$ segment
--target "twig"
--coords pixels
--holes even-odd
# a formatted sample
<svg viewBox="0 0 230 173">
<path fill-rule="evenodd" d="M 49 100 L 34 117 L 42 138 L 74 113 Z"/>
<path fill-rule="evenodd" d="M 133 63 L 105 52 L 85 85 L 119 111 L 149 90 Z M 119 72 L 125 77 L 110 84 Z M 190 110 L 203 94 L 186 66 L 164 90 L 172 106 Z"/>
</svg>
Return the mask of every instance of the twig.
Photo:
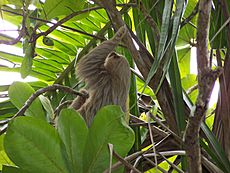
<svg viewBox="0 0 230 173">
<path fill-rule="evenodd" d="M 19 42 L 22 37 L 24 36 L 24 32 L 21 30 L 19 33 L 18 37 L 14 39 L 10 40 L 0 40 L 0 44 L 13 45 Z"/>
<path fill-rule="evenodd" d="M 152 144 L 153 152 L 156 153 L 155 143 L 153 139 L 153 136 L 150 124 L 150 114 L 148 111 L 146 115 L 147 116 L 148 122 L 148 126 L 149 130 L 150 138 Z M 156 166 L 156 172 L 159 172 L 157 171 L 158 169 L 157 157 L 155 154 L 154 158 Z"/>
<path fill-rule="evenodd" d="M 139 170 L 134 167 L 127 161 L 120 156 L 113 150 L 113 156 L 124 165 L 124 166 L 137 173 L 141 173 Z"/>
<path fill-rule="evenodd" d="M 181 28 L 191 21 L 197 14 L 198 12 L 199 2 L 198 2 L 195 7 L 191 14 L 185 19 L 181 22 Z"/>
<path fill-rule="evenodd" d="M 148 162 L 154 166 L 157 166 L 160 171 L 164 173 L 169 173 L 162 168 L 154 163 L 152 160 L 147 157 L 143 156 L 144 159 L 148 161 Z"/>
<path fill-rule="evenodd" d="M 72 100 L 68 100 L 66 101 L 65 101 L 62 103 L 55 109 L 54 114 L 54 118 L 52 119 L 56 119 L 56 118 L 59 114 L 62 109 L 67 105 L 70 105 L 72 102 Z"/>
<path fill-rule="evenodd" d="M 38 90 L 34 93 L 29 98 L 25 103 L 21 109 L 11 118 L 7 121 L 10 121 L 15 118 L 19 116 L 22 116 L 32 103 L 38 96 L 48 91 L 54 91 L 58 89 L 71 94 L 83 96 L 84 97 L 85 95 L 81 93 L 76 91 L 69 87 L 60 85 L 58 84 L 54 84 L 54 85 L 43 88 Z M 4 128 L 0 131 L 0 135 L 4 133 L 6 131 L 6 127 Z"/>
<path fill-rule="evenodd" d="M 144 153 L 149 152 L 147 151 L 139 151 L 137 152 L 132 154 L 124 158 L 124 160 L 129 161 L 133 160 L 137 158 Z M 117 169 L 122 166 L 122 161 L 121 163 L 120 161 L 112 165 L 111 170 L 113 171 Z M 109 169 L 108 169 L 103 172 L 105 173 L 109 172 Z"/>
<path fill-rule="evenodd" d="M 180 155 L 184 155 L 187 153 L 183 150 L 175 150 L 171 151 L 165 151 L 156 153 L 152 153 L 142 154 L 146 157 L 154 157 L 155 155 L 159 156 L 163 155 L 164 156 L 169 156 Z"/>
<path fill-rule="evenodd" d="M 169 128 L 165 125 L 156 117 L 151 114 L 153 113 L 151 113 L 149 114 L 151 118 L 157 122 L 160 126 L 169 132 L 174 136 L 177 141 L 182 142 L 182 139 L 175 133 Z"/>
<path fill-rule="evenodd" d="M 154 133 L 159 135 L 163 137 L 163 138 L 169 135 L 167 134 L 169 133 L 167 133 L 159 128 L 155 126 L 151 126 L 151 129 Z M 146 122 L 142 120 L 135 116 L 131 115 L 130 116 L 131 122 L 142 123 L 146 123 Z"/>
<path fill-rule="evenodd" d="M 159 154 L 162 158 L 166 160 L 166 162 L 170 164 L 172 167 L 173 168 L 179 173 L 184 173 L 184 171 L 183 171 L 177 166 L 166 158 L 165 156 L 158 152 L 156 153 Z"/>
<path fill-rule="evenodd" d="M 189 95 L 190 94 L 197 89 L 198 89 L 198 84 L 195 84 L 195 85 L 187 89 L 186 93 Z"/>
</svg>

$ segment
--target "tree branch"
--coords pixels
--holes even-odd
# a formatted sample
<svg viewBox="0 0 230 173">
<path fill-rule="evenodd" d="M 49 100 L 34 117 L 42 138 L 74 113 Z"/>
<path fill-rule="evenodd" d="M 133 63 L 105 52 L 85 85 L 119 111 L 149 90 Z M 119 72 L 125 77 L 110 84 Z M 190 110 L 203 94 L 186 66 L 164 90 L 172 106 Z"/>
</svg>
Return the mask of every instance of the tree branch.
<svg viewBox="0 0 230 173">
<path fill-rule="evenodd" d="M 55 84 L 44 88 L 42 88 L 38 90 L 30 96 L 28 100 L 27 100 L 23 106 L 13 117 L 8 120 L 9 121 L 10 121 L 15 118 L 19 116 L 22 116 L 29 107 L 38 96 L 44 93 L 49 91 L 53 91 L 58 90 L 58 89 L 67 93 L 68 93 L 81 96 L 85 97 L 85 95 L 80 92 L 78 92 L 69 87 L 60 85 L 59 84 Z M 5 132 L 7 127 L 3 128 L 0 132 L 0 135 L 4 133 Z"/>
<path fill-rule="evenodd" d="M 222 72 L 224 70 L 220 67 L 215 70 L 212 70 L 208 62 L 209 57 L 208 54 L 208 39 L 209 27 L 211 8 L 211 0 L 201 0 L 199 4 L 199 13 L 197 27 L 197 55 L 198 77 L 198 87 L 199 93 L 196 101 L 195 108 L 194 112 L 191 112 L 188 123 L 186 129 L 184 145 L 188 159 L 188 173 L 202 173 L 201 160 L 201 154 L 199 140 L 199 134 L 201 123 L 205 115 L 208 108 L 208 105 L 212 91 L 214 85 L 216 80 Z"/>
</svg>

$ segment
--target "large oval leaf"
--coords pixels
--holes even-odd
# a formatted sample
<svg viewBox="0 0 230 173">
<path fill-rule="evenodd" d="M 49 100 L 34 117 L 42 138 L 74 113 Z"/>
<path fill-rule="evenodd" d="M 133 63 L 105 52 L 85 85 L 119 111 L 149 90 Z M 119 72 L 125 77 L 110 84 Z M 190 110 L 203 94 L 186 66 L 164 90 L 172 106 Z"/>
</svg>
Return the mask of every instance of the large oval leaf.
<svg viewBox="0 0 230 173">
<path fill-rule="evenodd" d="M 88 129 L 84 120 L 80 115 L 79 113 L 72 109 L 65 109 L 61 111 L 60 116 L 58 120 L 58 131 L 63 142 L 64 142 L 66 149 L 69 161 L 70 166 L 73 173 L 78 172 L 76 173 L 81 173 L 82 171 L 83 163 L 82 161 L 83 157 L 83 153 L 87 137 L 88 131 Z"/>
<path fill-rule="evenodd" d="M 4 173 L 32 173 L 32 171 L 30 172 L 25 171 L 19 168 L 11 166 L 8 166 L 4 165 L 2 171 Z"/>
<path fill-rule="evenodd" d="M 14 82 L 9 88 L 9 89 L 8 93 L 12 103 L 19 109 L 23 106 L 29 97 L 35 92 L 34 90 L 29 84 L 21 82 Z M 37 99 L 39 98 L 35 99 L 28 109 L 26 110 L 25 115 L 30 116 L 39 117 L 37 118 L 45 119 L 45 113 L 43 109 L 42 105 L 39 99 Z"/>
<path fill-rule="evenodd" d="M 123 157 L 126 155 L 131 148 L 134 142 L 134 135 L 133 131 L 126 123 L 124 119 L 124 114 L 119 106 L 111 105 L 104 107 L 98 111 L 90 128 L 84 153 L 83 160 L 84 166 L 83 164 L 84 173 L 94 173 L 103 172 L 109 165 L 109 157 L 108 142 L 114 145 L 114 149 L 117 153 Z"/>
<path fill-rule="evenodd" d="M 65 153 L 65 148 L 64 150 L 63 144 L 56 130 L 50 125 L 44 121 L 37 119 L 33 117 L 18 117 L 11 122 L 10 121 L 4 141 L 4 147 L 9 157 L 17 166 L 26 171 L 36 173 L 68 173 L 67 165 L 64 153 Z"/>
<path fill-rule="evenodd" d="M 5 152 L 3 145 L 3 140 L 5 136 L 4 134 L 0 136 L 0 170 L 2 170 L 3 165 L 13 165 L 12 161 L 10 160 Z"/>
</svg>

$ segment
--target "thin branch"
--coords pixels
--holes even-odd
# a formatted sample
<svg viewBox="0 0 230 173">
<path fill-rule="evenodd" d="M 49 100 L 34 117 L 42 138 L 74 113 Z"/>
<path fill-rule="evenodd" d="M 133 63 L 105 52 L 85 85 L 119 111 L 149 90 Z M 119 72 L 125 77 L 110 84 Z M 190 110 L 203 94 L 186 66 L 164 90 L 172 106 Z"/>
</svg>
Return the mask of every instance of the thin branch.
<svg viewBox="0 0 230 173">
<path fill-rule="evenodd" d="M 149 112 L 150 117 L 154 120 L 164 129 L 171 133 L 175 138 L 178 142 L 182 142 L 182 139 L 175 133 L 160 121 L 159 118 L 156 117 L 152 115 L 153 114 Z"/>
<path fill-rule="evenodd" d="M 119 155 L 113 150 L 113 156 L 119 161 L 126 167 L 133 171 L 133 172 L 137 173 L 141 173 L 139 170 L 132 166 L 134 165 L 131 164 Z"/>
<path fill-rule="evenodd" d="M 142 155 L 142 154 L 148 152 L 146 151 L 139 151 L 137 152 L 132 154 L 124 158 L 124 160 L 129 161 L 133 160 L 137 158 Z M 108 173 L 110 169 L 113 171 L 121 167 L 122 166 L 122 162 L 118 161 L 118 162 L 112 165 L 112 167 L 104 171 L 104 173 Z"/>
<path fill-rule="evenodd" d="M 163 156 L 161 155 L 165 156 L 169 156 L 180 155 L 184 155 L 187 153 L 183 150 L 174 150 L 172 151 L 165 151 L 156 153 L 152 153 L 142 154 L 146 157 L 154 157 L 155 155 L 158 156 Z"/>
<path fill-rule="evenodd" d="M 58 84 L 54 84 L 54 85 L 43 88 L 38 90 L 30 96 L 28 100 L 27 100 L 23 106 L 13 117 L 8 120 L 9 121 L 10 121 L 15 118 L 19 116 L 22 116 L 29 107 L 38 96 L 48 91 L 53 91 L 60 90 L 67 93 L 75 95 L 79 95 L 80 96 L 85 97 L 85 95 L 81 93 L 76 91 L 69 87 L 60 85 Z M 0 131 L 0 135 L 4 133 L 6 131 L 6 127 L 4 128 Z"/>
<path fill-rule="evenodd" d="M 18 43 L 25 34 L 24 33 L 21 29 L 18 36 L 18 37 L 14 39 L 10 40 L 0 40 L 0 44 L 13 45 Z"/>
<path fill-rule="evenodd" d="M 159 128 L 155 126 L 151 126 L 151 130 L 156 134 L 160 135 L 162 138 L 163 136 L 163 138 L 168 136 L 168 133 L 167 133 Z M 130 118 L 131 122 L 140 123 L 146 123 L 146 122 L 133 115 L 130 115 Z"/>
<path fill-rule="evenodd" d="M 54 114 L 54 119 L 56 119 L 56 118 L 59 114 L 62 109 L 66 106 L 71 104 L 73 101 L 74 100 L 69 100 L 65 101 L 62 103 L 55 109 Z"/>
<path fill-rule="evenodd" d="M 149 113 L 150 115 L 149 111 L 146 115 L 148 120 L 148 124 L 150 139 L 152 144 L 153 152 L 156 153 L 155 143 L 153 139 L 153 136 L 150 124 L 150 117 Z M 154 158 L 156 166 L 156 173 L 158 169 L 157 157 L 155 154 Z"/>
<path fill-rule="evenodd" d="M 185 19 L 181 22 L 181 28 L 191 21 L 197 14 L 198 12 L 199 2 L 198 2 L 195 7 L 191 14 Z"/>
<path fill-rule="evenodd" d="M 151 164 L 156 167 L 157 166 L 158 170 L 159 170 L 164 173 L 169 173 L 162 168 L 154 163 L 152 160 L 147 157 L 143 156 L 143 158 Z M 157 171 L 156 170 L 156 172 L 157 172 Z"/>
<path fill-rule="evenodd" d="M 165 156 L 158 152 L 157 154 L 158 154 L 168 163 L 173 167 L 171 168 L 173 168 L 179 173 L 184 173 L 184 171 L 182 170 L 177 166 L 166 158 Z"/>
<path fill-rule="evenodd" d="M 188 95 L 192 93 L 194 91 L 198 89 L 198 84 L 193 85 L 192 87 L 188 88 L 186 92 Z"/>
</svg>

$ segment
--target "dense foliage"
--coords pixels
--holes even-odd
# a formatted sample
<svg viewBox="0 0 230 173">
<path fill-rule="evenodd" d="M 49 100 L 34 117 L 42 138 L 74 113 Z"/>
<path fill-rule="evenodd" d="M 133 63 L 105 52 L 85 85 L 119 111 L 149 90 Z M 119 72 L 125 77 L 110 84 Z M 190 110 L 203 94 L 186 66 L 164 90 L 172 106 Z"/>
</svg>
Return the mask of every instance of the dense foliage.
<svg viewBox="0 0 230 173">
<path fill-rule="evenodd" d="M 0 49 L 0 72 L 19 72 L 22 78 L 34 77 L 38 80 L 31 82 L 15 82 L 9 85 L 5 84 L 0 84 L 0 98 L 5 98 L 0 104 L 0 172 L 7 173 L 13 173 L 60 172 L 64 173 L 87 172 L 123 172 L 124 170 L 136 172 L 184 172 L 191 169 L 195 165 L 202 165 L 203 172 L 213 173 L 222 172 L 227 173 L 230 169 L 230 101 L 230 93 L 229 89 L 230 77 L 229 65 L 230 53 L 230 0 L 207 0 L 207 4 L 197 0 L 166 0 L 162 1 L 156 0 L 95 0 L 91 1 L 81 0 L 0 0 L 1 19 L 12 24 L 18 28 L 14 31 L 0 28 L 0 47 L 7 44 L 10 49 Z M 81 116 L 73 110 L 65 108 L 75 96 L 74 91 L 79 91 L 84 85 L 74 73 L 80 59 L 100 42 L 112 37 L 117 29 L 125 23 L 130 31 L 116 51 L 125 56 L 129 62 L 132 69 L 131 84 L 129 99 L 130 120 L 128 126 L 124 114 L 119 107 L 113 105 L 102 108 L 97 114 L 91 127 L 87 127 Z M 208 106 L 210 96 L 215 80 L 219 85 L 219 96 L 216 104 Z M 17 32 L 17 37 L 13 37 L 10 33 Z M 59 84 L 66 87 L 65 89 L 53 84 Z M 198 61 L 198 68 L 193 64 Z M 21 52 L 13 51 L 19 48 Z M 195 161 L 191 163 L 191 156 Z"/>
</svg>

